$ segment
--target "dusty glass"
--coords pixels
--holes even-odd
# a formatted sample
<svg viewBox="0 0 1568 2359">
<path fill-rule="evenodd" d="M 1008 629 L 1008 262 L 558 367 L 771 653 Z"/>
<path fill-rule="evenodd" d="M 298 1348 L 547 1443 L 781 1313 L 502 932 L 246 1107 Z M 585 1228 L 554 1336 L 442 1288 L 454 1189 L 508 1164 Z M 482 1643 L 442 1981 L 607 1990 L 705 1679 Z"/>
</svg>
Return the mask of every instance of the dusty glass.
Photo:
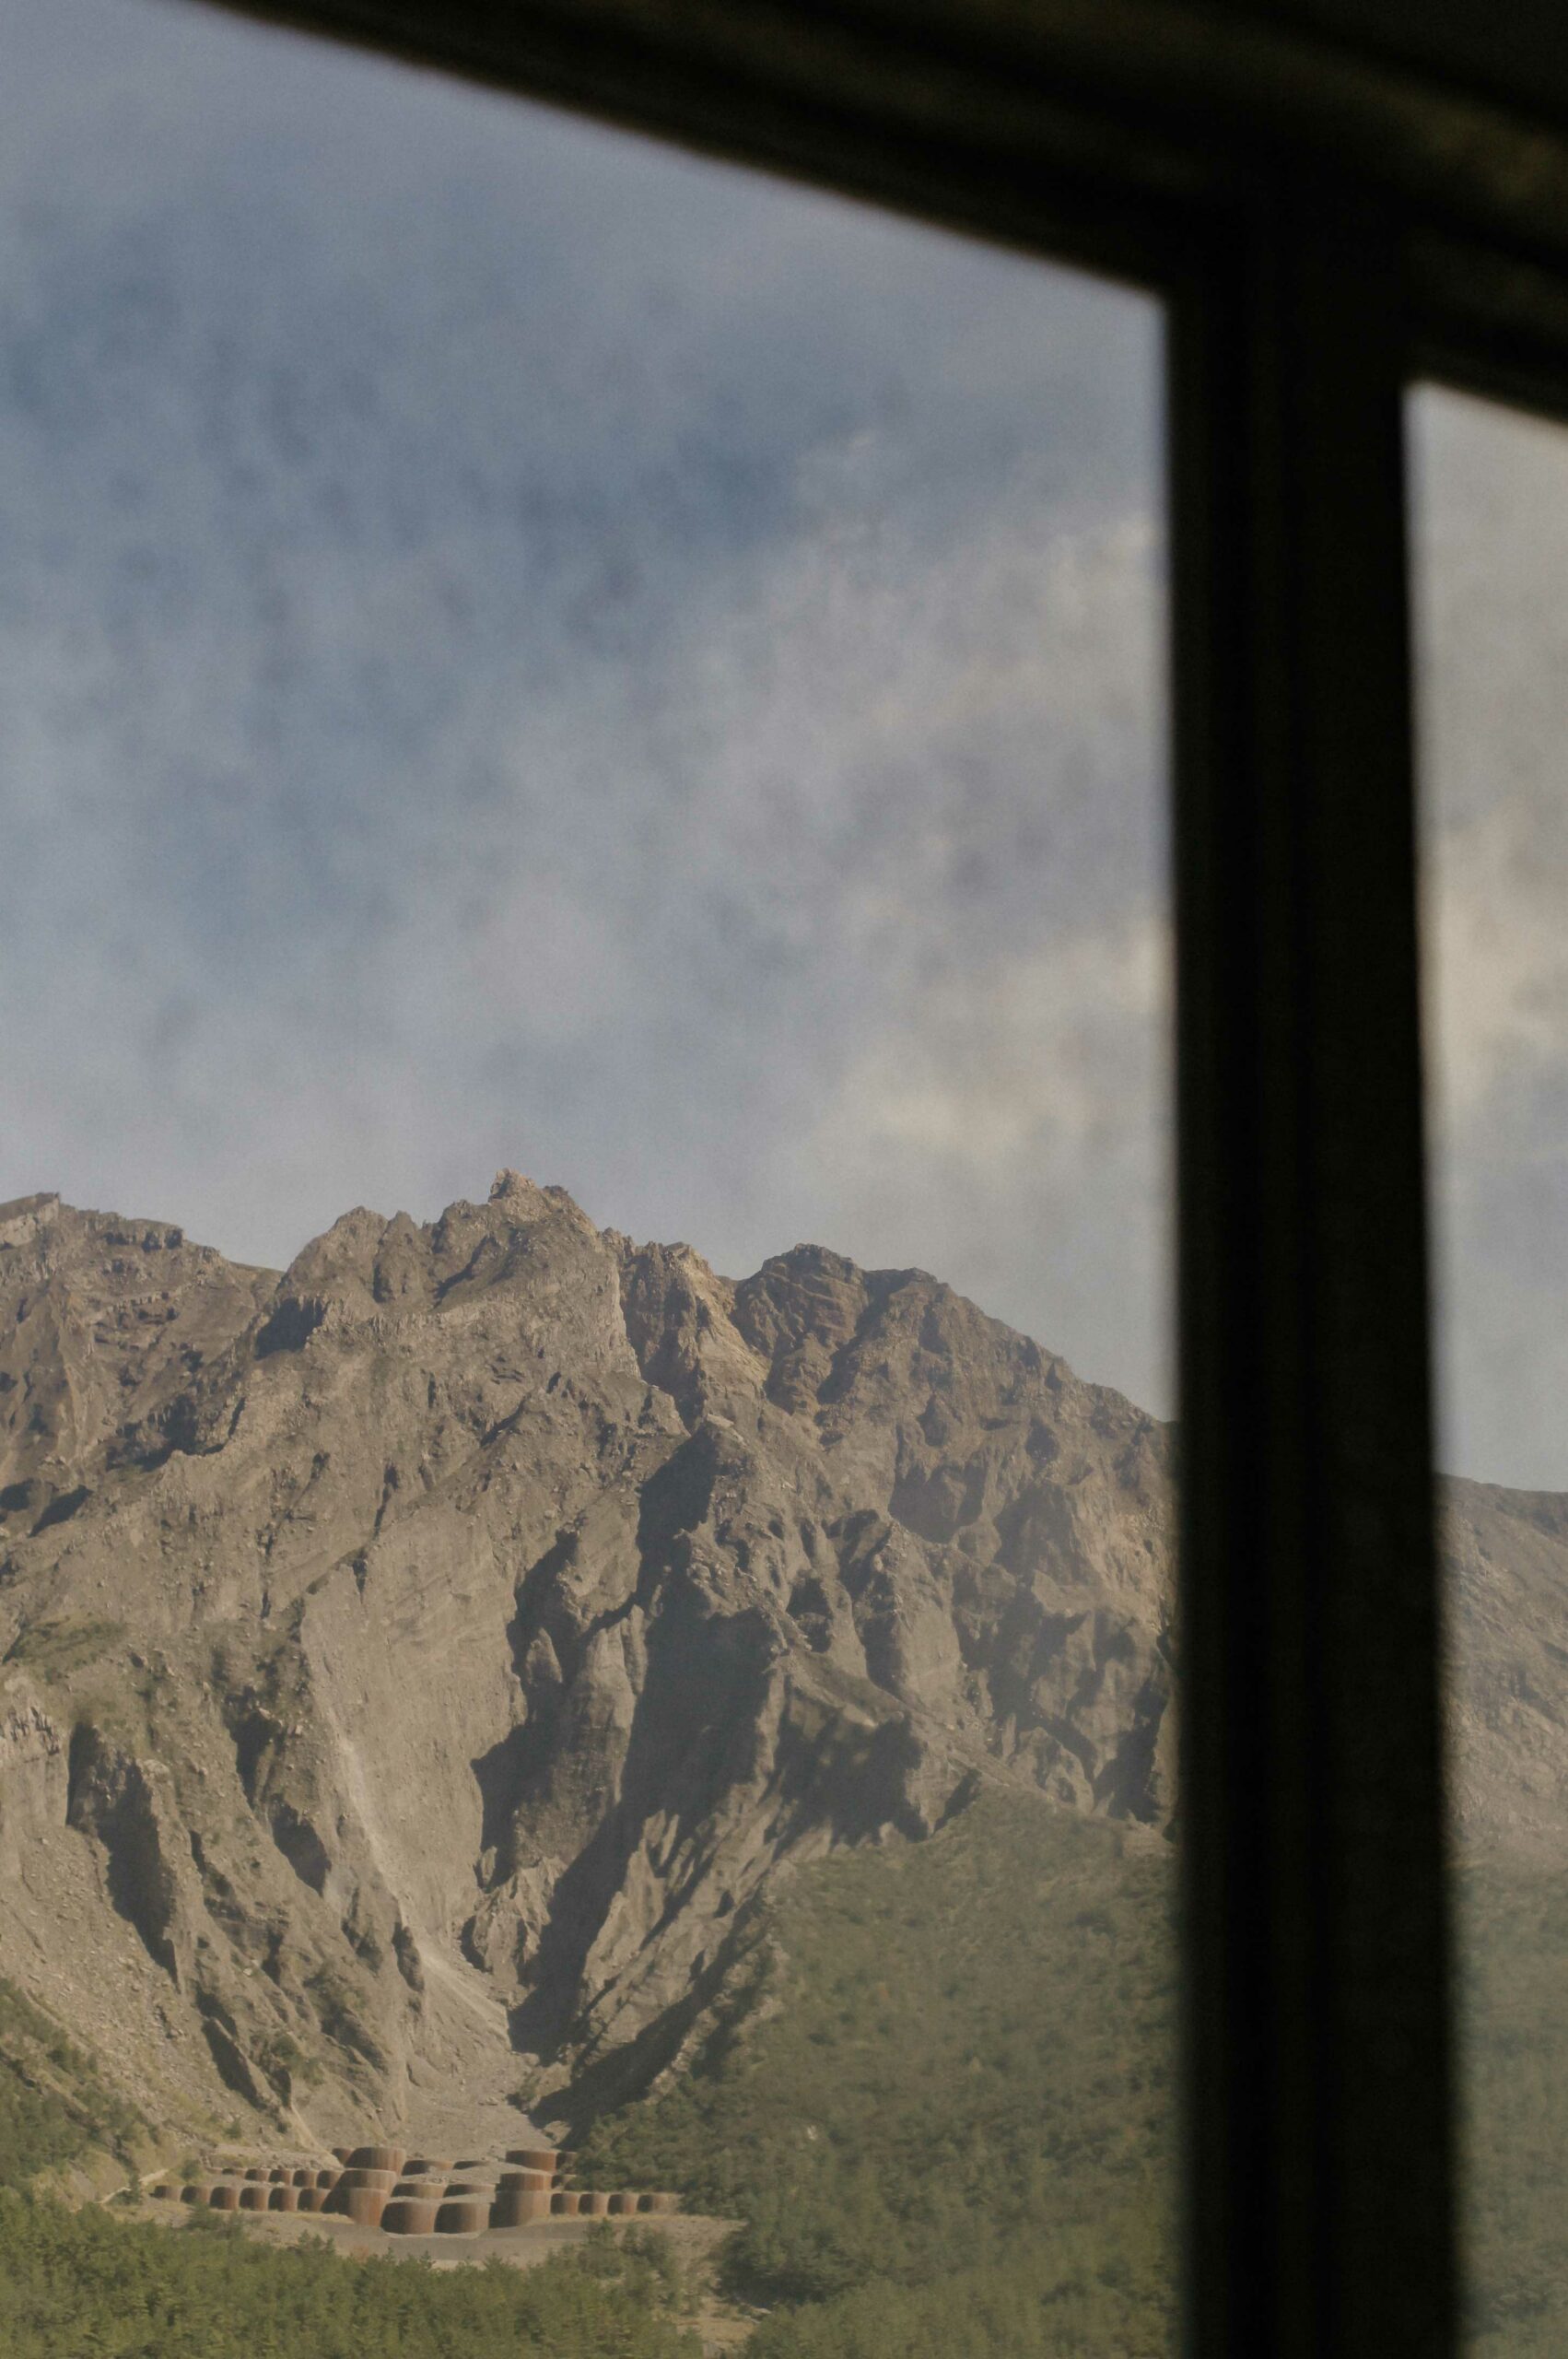
<svg viewBox="0 0 1568 2359">
<path fill-rule="evenodd" d="M 192 2162 L 163 2200 L 291 2212 L 369 2248 L 521 2253 L 595 2216 L 676 2218 L 683 2280 L 639 2261 L 630 2349 L 662 2350 L 691 2316 L 771 2350 L 1165 2348 L 1172 2302 L 1170 1079 L 1161 312 L 1145 296 L 426 76 L 153 0 L 3 0 L 0 169 L 0 2053 L 26 2061 L 56 2021 Z"/>
<path fill-rule="evenodd" d="M 1555 423 L 1433 388 L 1411 399 L 1427 1045 L 1435 1244 L 1442 1543 L 1447 1625 L 1450 1783 L 1458 1942 L 1467 2349 L 1500 2359 L 1561 2351 L 1568 2326 L 1563 2201 L 1568 2191 L 1568 2026 L 1562 2005 L 1562 1965 L 1568 1931 L 1568 1331 L 1562 1308 L 1568 1234 L 1568 435 Z"/>
</svg>

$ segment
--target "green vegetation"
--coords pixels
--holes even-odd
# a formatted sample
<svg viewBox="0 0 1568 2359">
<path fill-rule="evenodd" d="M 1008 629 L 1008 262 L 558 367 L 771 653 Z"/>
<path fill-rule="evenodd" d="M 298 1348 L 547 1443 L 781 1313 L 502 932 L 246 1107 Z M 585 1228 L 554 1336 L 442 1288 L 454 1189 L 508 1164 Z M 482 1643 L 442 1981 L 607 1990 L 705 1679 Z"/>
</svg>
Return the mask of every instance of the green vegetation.
<svg viewBox="0 0 1568 2359">
<path fill-rule="evenodd" d="M 10 1983 L 0 1978 L 0 2188 L 22 2188 L 44 2170 L 83 2160 L 94 2150 L 113 2155 L 130 2168 L 142 2122 L 136 2111 L 108 2086 L 91 2060 L 69 2041 L 55 2024 Z"/>
<path fill-rule="evenodd" d="M 238 2227 L 200 2213 L 181 2231 L 123 2223 L 96 2208 L 74 2213 L 55 2202 L 0 2192 L 0 2348 L 9 2359 L 697 2359 L 699 2346 L 675 2315 L 680 2285 L 666 2247 L 646 2234 L 619 2239 L 610 2231 L 526 2271 L 502 2262 L 438 2272 L 421 2259 L 346 2259 L 320 2238 L 281 2251 L 249 2240 Z"/>
<path fill-rule="evenodd" d="M 795 1875 L 754 1930 L 743 1970 L 688 2073 L 662 2093 L 602 2120 L 583 2142 L 581 2177 L 597 2185 L 671 2185 L 697 2208 L 742 2222 L 723 2252 L 727 2288 L 763 2312 L 747 2359 L 1152 2359 L 1174 2348 L 1175 1954 L 1169 1854 L 1158 1844 L 1015 1796 L 989 1795 L 928 1844 L 847 1853 Z M 403 2258 L 353 2264 L 320 2242 L 279 2251 L 206 2214 L 157 2228 L 5 2190 L 99 2149 L 130 2160 L 142 2124 L 43 2012 L 0 1979 L 0 2352 L 21 2359 L 342 2359 L 369 2349 L 393 2358 L 696 2359 L 678 2272 L 662 2238 L 609 2234 L 526 2273 L 500 2265 L 440 2273 Z M 1485 1862 L 1460 1872 L 1469 2352 L 1477 2359 L 1556 2359 L 1568 2346 L 1568 1876 Z"/>
<path fill-rule="evenodd" d="M 1568 1953 L 1568 1875 L 1491 1862 L 1465 1867 L 1457 1879 L 1465 2175 L 1461 2214 L 1466 2236 L 1467 2349 L 1480 2359 L 1556 2359 L 1568 2348 L 1568 2012 L 1563 2003 Z"/>
<path fill-rule="evenodd" d="M 361 2264 L 334 2252 L 323 2238 L 286 2250 L 247 2239 L 237 2224 L 202 2212 L 166 2225 L 123 2221 L 95 2205 L 77 2211 L 28 2188 L 41 2174 L 107 2153 L 133 2171 L 142 2120 L 39 2008 L 0 1978 L 0 2351 L 6 2359 L 359 2359 L 366 2351 L 400 2359 L 697 2359 L 698 2344 L 680 2321 L 685 2290 L 667 2239 L 646 2232 L 619 2236 L 606 2226 L 581 2246 L 525 2272 L 504 2264 L 437 2272 L 425 2263 L 393 2257 Z"/>
<path fill-rule="evenodd" d="M 68 1617 L 34 1624 L 21 1630 L 2 1661 L 21 1665 L 36 1677 L 46 1680 L 65 1678 L 75 1671 L 100 1657 L 124 1637 L 123 1624 L 86 1617 Z"/>
<path fill-rule="evenodd" d="M 1170 1858 L 1161 1846 L 1022 1797 L 989 1795 L 926 1845 L 848 1854 L 794 1877 L 756 1941 L 743 1985 L 688 2076 L 662 2095 L 601 2122 L 584 2142 L 583 2176 L 597 2185 L 673 2185 L 703 2209 L 744 2220 L 725 2255 L 731 2288 L 772 2310 L 750 2348 L 755 2359 L 942 2359 L 957 2349 L 981 2359 L 1153 2359 L 1174 2344 L 1175 1958 Z"/>
</svg>

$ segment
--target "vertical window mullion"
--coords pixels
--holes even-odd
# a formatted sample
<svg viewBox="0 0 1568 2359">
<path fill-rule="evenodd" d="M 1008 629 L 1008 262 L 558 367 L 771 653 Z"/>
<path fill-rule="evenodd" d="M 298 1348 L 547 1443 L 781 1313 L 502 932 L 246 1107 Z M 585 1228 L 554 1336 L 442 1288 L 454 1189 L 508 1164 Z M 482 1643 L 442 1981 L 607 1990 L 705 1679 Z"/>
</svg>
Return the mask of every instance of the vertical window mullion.
<svg viewBox="0 0 1568 2359">
<path fill-rule="evenodd" d="M 1452 2344 L 1446 1987 L 1418 1041 L 1397 245 L 1328 190 L 1270 193 L 1176 320 L 1175 444 L 1183 1494 L 1184 1810 L 1188 1937 L 1191 2351 L 1202 2353 L 1437 2354 Z"/>
</svg>

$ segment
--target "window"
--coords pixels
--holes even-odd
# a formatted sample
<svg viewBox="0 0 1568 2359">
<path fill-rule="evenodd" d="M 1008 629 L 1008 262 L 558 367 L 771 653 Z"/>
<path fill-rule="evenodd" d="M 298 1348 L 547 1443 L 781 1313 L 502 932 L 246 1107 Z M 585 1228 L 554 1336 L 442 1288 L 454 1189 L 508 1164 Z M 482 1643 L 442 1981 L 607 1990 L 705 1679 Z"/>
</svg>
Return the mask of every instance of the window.
<svg viewBox="0 0 1568 2359">
<path fill-rule="evenodd" d="M 580 2144 L 582 2186 L 516 2197 L 667 2195 L 746 2229 L 725 2284 L 826 2346 L 888 2304 L 928 2339 L 971 2311 L 1002 2353 L 1033 2330 L 1157 2348 L 1174 2337 L 1177 2033 L 1173 1907 L 1170 968 L 1163 306 L 1132 288 L 368 59 L 188 12 L 77 4 L 23 22 L 6 100 L 21 129 L 6 268 L 12 512 L 0 649 L 16 826 L 1 957 L 36 1019 L 6 1039 L 7 1395 L 4 1642 L 16 1711 L 64 1739 L 78 1773 L 17 1836 L 21 1906 L 0 1927 L 0 1967 L 29 1984 L 69 1927 L 53 2001 L 88 2042 L 99 1992 L 76 1958 L 112 1955 L 135 2085 L 179 2060 L 175 2120 L 239 2099 L 240 2130 L 386 2148 L 337 2236 L 429 2224 L 404 2149 L 473 2154 L 449 2201 L 464 2229 L 509 2141 Z M 258 2201 L 214 2149 L 184 2182 L 227 2209 Z M 634 2107 L 664 2067 L 705 2067 Z"/>
<path fill-rule="evenodd" d="M 269 12 L 800 173 L 1038 251 L 1119 268 L 1168 293 L 1173 338 L 1184 1465 L 1192 2348 L 1373 2353 L 1451 2348 L 1445 1940 L 1428 1436 L 1400 424 L 1404 382 L 1423 370 L 1561 410 L 1568 377 L 1562 301 L 1568 242 L 1561 37 L 1546 15 L 1464 6 L 1417 24 L 1403 6 L 1189 9 L 1157 0 L 1088 14 L 1059 0 L 1022 12 L 992 0 L 750 12 L 608 0 L 549 0 L 520 19 L 469 6 L 299 5 Z"/>
<path fill-rule="evenodd" d="M 1438 1276 L 1436 1332 L 1458 1965 L 1467 2346 L 1480 2352 L 1552 2348 L 1564 2330 L 1555 2250 L 1563 2168 L 1560 1985 L 1563 1828 L 1561 1665 L 1563 1508 L 1562 1333 L 1552 1273 L 1562 1266 L 1568 1203 L 1563 1160 L 1563 865 L 1568 828 L 1562 778 L 1562 581 L 1568 516 L 1568 443 L 1558 423 L 1429 387 L 1413 403 L 1415 561 L 1420 627 L 1427 985 Z"/>
</svg>

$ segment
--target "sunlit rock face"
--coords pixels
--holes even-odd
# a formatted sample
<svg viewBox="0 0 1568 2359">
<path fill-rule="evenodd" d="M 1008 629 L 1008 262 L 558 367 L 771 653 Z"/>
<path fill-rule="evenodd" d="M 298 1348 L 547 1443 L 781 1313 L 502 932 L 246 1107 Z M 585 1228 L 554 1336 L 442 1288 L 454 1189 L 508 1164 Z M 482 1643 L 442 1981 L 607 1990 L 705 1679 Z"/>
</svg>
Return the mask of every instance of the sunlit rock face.
<svg viewBox="0 0 1568 2359">
<path fill-rule="evenodd" d="M 322 2135 L 374 2113 L 427 2136 L 514 2091 L 542 2096 L 574 2075 L 626 2085 L 676 2053 L 770 1875 L 835 1845 L 923 1835 L 999 1778 L 1155 1830 L 1168 1818 L 1169 1433 L 919 1272 L 872 1272 L 804 1246 L 733 1284 L 684 1246 L 640 1246 L 595 1226 L 565 1193 L 503 1172 L 485 1203 L 455 1203 L 431 1226 L 353 1210 L 279 1274 L 233 1266 L 165 1223 L 75 1212 L 44 1196 L 0 1209 L 0 1958 L 169 2114 L 290 2107 Z"/>
</svg>

